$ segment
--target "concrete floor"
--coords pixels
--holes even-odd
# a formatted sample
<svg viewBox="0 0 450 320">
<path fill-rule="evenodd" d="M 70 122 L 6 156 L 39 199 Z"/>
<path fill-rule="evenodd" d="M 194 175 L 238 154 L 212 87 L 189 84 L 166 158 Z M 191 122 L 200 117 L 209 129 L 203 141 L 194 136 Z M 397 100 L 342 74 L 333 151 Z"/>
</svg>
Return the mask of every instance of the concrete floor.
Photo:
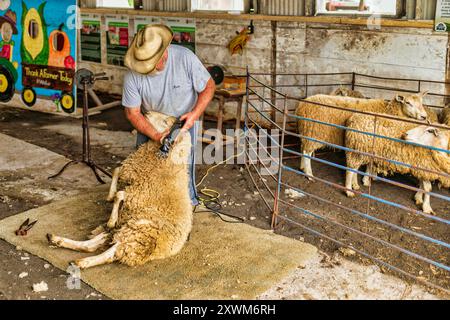
<svg viewBox="0 0 450 320">
<path fill-rule="evenodd" d="M 79 154 L 81 137 L 79 121 L 65 117 L 57 117 L 24 110 L 15 110 L 0 105 L 0 133 L 0 140 L 0 219 L 73 195 L 81 193 L 89 187 L 98 183 L 88 169 L 80 165 L 70 168 L 62 177 L 55 180 L 47 180 L 48 176 L 59 168 L 68 160 L 65 156 L 72 158 Z M 261 299 L 433 299 L 440 298 L 425 288 L 407 283 L 400 279 L 383 273 L 378 267 L 361 265 L 350 261 L 338 254 L 331 257 L 324 253 L 319 253 L 316 258 L 307 265 L 301 266 L 288 277 L 260 296 Z M 0 299 L 102 299 L 106 298 L 85 284 L 75 290 L 68 289 L 67 284 L 70 275 L 55 268 L 42 259 L 28 254 L 0 240 Z M 135 137 L 128 131 L 109 130 L 108 124 L 103 123 L 101 115 L 93 119 L 92 141 L 97 161 L 109 169 L 117 166 L 123 158 L 133 150 Z M 48 284 L 48 291 L 37 293 L 32 291 L 32 285 L 42 281 Z M 252 213 L 250 207 L 247 212 Z"/>
</svg>

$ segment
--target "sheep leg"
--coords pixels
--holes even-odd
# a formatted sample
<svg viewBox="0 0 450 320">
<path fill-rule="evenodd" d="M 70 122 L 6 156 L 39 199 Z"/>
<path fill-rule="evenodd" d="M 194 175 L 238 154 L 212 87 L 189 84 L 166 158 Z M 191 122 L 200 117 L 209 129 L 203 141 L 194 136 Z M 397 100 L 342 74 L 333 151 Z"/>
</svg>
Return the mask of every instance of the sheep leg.
<svg viewBox="0 0 450 320">
<path fill-rule="evenodd" d="M 299 169 L 303 171 L 305 168 L 305 157 L 301 157 L 300 161 L 300 165 Z M 306 153 L 304 152 L 303 152 L 301 153 Z"/>
<path fill-rule="evenodd" d="M 114 204 L 110 218 L 107 224 L 107 227 L 111 229 L 115 227 L 117 223 L 119 214 L 119 210 L 121 202 L 124 201 L 125 197 L 125 191 L 118 191 L 115 196 Z"/>
<path fill-rule="evenodd" d="M 422 205 L 424 203 L 424 199 L 423 198 L 424 194 L 423 191 L 417 191 L 414 197 L 416 205 Z M 419 187 L 420 189 L 424 189 L 424 186 L 423 181 L 420 181 L 419 183 Z"/>
<path fill-rule="evenodd" d="M 352 179 L 352 189 L 355 190 L 360 190 L 360 187 L 358 181 L 358 176 L 355 172 Z"/>
<path fill-rule="evenodd" d="M 311 159 L 304 156 L 303 156 L 301 160 L 301 164 L 300 166 L 306 175 L 308 175 L 307 179 L 311 181 L 313 181 L 313 175 L 311 163 Z M 303 154 L 310 157 L 312 156 L 312 152 L 307 152 L 303 151 Z"/>
<path fill-rule="evenodd" d="M 111 263 L 117 260 L 115 256 L 119 243 L 117 243 L 102 253 L 98 255 L 90 257 L 79 259 L 73 262 L 73 264 L 77 266 L 81 269 L 85 269 L 100 265 Z"/>
<path fill-rule="evenodd" d="M 346 190 L 346 193 L 347 197 L 355 197 L 355 194 L 352 192 L 350 190 L 353 190 L 352 185 L 353 187 L 354 175 L 356 175 L 357 174 L 351 171 L 347 170 L 346 173 L 346 177 L 345 186 L 348 190 Z"/>
<path fill-rule="evenodd" d="M 371 185 L 372 180 L 370 176 L 366 175 L 365 174 L 362 180 L 365 187 L 370 187 Z M 368 174 L 373 175 L 373 171 L 371 169 L 369 164 L 366 169 L 366 174 Z"/>
<path fill-rule="evenodd" d="M 86 241 L 77 241 L 65 238 L 50 234 L 47 234 L 47 238 L 50 244 L 60 247 L 82 252 L 94 252 L 103 245 L 108 240 L 109 234 L 104 232 L 91 239 Z"/>
<path fill-rule="evenodd" d="M 110 188 L 109 193 L 107 199 L 108 202 L 112 202 L 114 199 L 115 195 L 117 192 L 117 188 L 118 180 L 120 172 L 120 167 L 114 169 L 112 179 Z"/>
<path fill-rule="evenodd" d="M 423 181 L 422 183 L 425 191 L 427 192 L 425 193 L 424 194 L 424 198 L 422 208 L 423 212 L 429 214 L 434 214 L 434 212 L 431 206 L 430 202 L 430 198 L 431 198 L 429 194 L 432 190 L 432 185 L 430 181 Z"/>
</svg>

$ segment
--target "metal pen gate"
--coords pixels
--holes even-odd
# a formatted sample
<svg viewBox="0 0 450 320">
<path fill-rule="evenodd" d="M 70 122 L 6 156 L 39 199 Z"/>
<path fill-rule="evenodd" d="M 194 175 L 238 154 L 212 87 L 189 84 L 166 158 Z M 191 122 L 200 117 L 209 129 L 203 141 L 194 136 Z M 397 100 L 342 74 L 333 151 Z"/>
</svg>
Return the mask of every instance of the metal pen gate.
<svg viewBox="0 0 450 320">
<path fill-rule="evenodd" d="M 436 81 L 378 77 L 355 73 L 299 74 L 277 74 L 277 87 L 266 84 L 271 78 L 270 74 L 247 72 L 247 90 L 245 112 L 245 138 L 244 149 L 248 174 L 272 216 L 272 228 L 283 226 L 298 227 L 318 239 L 339 247 L 344 247 L 391 270 L 448 293 L 450 288 L 450 269 L 449 265 L 450 251 L 450 193 L 446 190 L 427 192 L 402 176 L 384 177 L 350 168 L 340 159 L 336 160 L 335 155 L 324 153 L 308 156 L 324 173 L 314 177 L 314 184 L 306 181 L 307 174 L 298 169 L 294 161 L 302 156 L 298 143 L 300 138 L 318 142 L 339 151 L 359 153 L 377 159 L 418 170 L 424 170 L 448 178 L 450 172 L 436 171 L 418 167 L 413 163 L 404 163 L 375 154 L 373 150 L 369 153 L 333 144 L 297 133 L 296 126 L 299 120 L 319 123 L 323 126 L 332 126 L 344 130 L 352 130 L 370 137 L 374 141 L 390 140 L 400 144 L 408 144 L 443 154 L 450 157 L 450 151 L 377 134 L 376 132 L 360 131 L 310 118 L 299 117 L 293 111 L 297 104 L 312 94 L 340 86 L 372 92 L 392 94 L 397 91 L 415 93 L 425 88 L 431 88 L 429 105 L 437 109 L 443 108 L 444 100 L 450 98 L 446 93 L 448 83 Z M 377 186 L 362 190 L 352 191 L 359 196 L 353 200 L 340 193 L 348 190 L 338 179 L 344 180 L 342 172 L 348 170 L 362 176 L 368 176 L 377 181 Z M 342 108 L 338 106 L 309 102 L 325 110 L 338 109 L 373 116 L 375 123 L 383 119 L 433 127 L 450 135 L 450 127 L 440 124 L 427 124 L 422 121 Z M 416 207 L 408 195 L 419 191 L 429 194 L 440 206 L 435 215 L 425 213 Z M 302 197 L 293 200 L 284 196 L 289 189 Z M 284 77 L 294 79 L 296 83 L 280 79 Z M 263 136 L 269 143 L 260 143 Z M 400 199 L 395 198 L 395 193 L 402 195 Z M 311 80 L 319 77 L 323 78 L 318 81 Z M 407 194 L 406 200 L 401 192 Z M 327 77 L 334 80 L 327 81 Z"/>
</svg>

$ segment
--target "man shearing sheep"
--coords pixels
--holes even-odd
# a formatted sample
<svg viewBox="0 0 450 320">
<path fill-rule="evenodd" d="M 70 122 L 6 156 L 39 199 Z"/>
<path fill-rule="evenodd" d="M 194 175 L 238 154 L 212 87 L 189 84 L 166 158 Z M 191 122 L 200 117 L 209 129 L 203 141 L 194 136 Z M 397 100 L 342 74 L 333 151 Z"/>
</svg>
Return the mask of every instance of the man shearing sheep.
<svg viewBox="0 0 450 320">
<path fill-rule="evenodd" d="M 134 38 L 131 45 L 126 54 L 124 64 L 130 69 L 125 76 L 123 90 L 122 103 L 125 108 L 126 117 L 138 132 L 137 141 L 137 147 L 150 139 L 160 142 L 168 133 L 158 133 L 153 126 L 145 119 L 143 112 L 154 111 L 179 118 L 185 121 L 184 129 L 189 130 L 192 138 L 192 150 L 190 159 L 189 172 L 191 180 L 190 185 L 190 195 L 193 206 L 198 205 L 197 194 L 195 186 L 195 146 L 197 138 L 198 120 L 213 97 L 215 89 L 215 84 L 209 73 L 194 53 L 188 49 L 177 45 L 170 45 L 174 34 L 168 26 L 155 24 L 147 26 L 139 31 Z"/>
</svg>

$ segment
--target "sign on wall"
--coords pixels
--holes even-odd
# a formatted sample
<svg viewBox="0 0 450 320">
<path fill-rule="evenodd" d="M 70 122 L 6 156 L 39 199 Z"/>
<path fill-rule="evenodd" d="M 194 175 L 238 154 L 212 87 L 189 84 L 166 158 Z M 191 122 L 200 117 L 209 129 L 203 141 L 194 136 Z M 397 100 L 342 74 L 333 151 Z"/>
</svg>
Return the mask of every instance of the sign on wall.
<svg viewBox="0 0 450 320">
<path fill-rule="evenodd" d="M 149 24 L 163 24 L 169 26 L 172 30 L 174 34 L 172 44 L 180 45 L 190 49 L 195 53 L 195 35 L 196 27 L 195 20 L 191 19 L 181 18 L 167 18 L 167 19 L 158 17 L 136 16 L 134 19 L 134 35 L 138 31 L 144 27 Z"/>
<path fill-rule="evenodd" d="M 180 45 L 185 47 L 191 50 L 195 53 L 195 33 L 196 29 L 195 20 L 191 19 L 180 18 L 178 19 L 174 18 L 166 19 L 166 24 L 171 28 L 174 34 L 172 44 Z"/>
<path fill-rule="evenodd" d="M 6 103 L 12 99 L 15 93 L 19 93 L 25 106 L 33 107 L 39 97 L 51 98 L 55 103 L 55 111 L 62 110 L 69 113 L 75 112 L 74 84 L 76 41 L 75 10 L 76 0 L 47 1 L 37 0 L 19 1 L 2 0 L 0 6 L 0 102 Z"/>
<path fill-rule="evenodd" d="M 81 55 L 81 59 L 84 61 L 88 61 L 92 62 L 101 63 L 101 54 L 102 50 L 101 45 L 101 16 L 97 14 L 81 14 L 81 22 L 80 37 L 81 49 L 80 47 Z"/>
<path fill-rule="evenodd" d="M 157 17 L 141 16 L 136 16 L 134 19 L 134 34 L 135 34 L 141 29 L 145 27 L 146 25 L 151 24 L 164 24 L 164 22 L 161 18 Z"/>
<path fill-rule="evenodd" d="M 370 14 L 387 15 L 396 15 L 397 0 L 367 0 L 363 1 L 357 0 L 316 0 L 316 12 L 320 14 L 334 14 L 339 15 L 346 14 L 359 15 L 357 14 L 366 15 Z"/>
<path fill-rule="evenodd" d="M 129 41 L 129 20 L 128 16 L 112 15 L 105 15 L 105 21 L 107 29 L 106 35 L 107 43 L 107 64 L 120 66 L 124 66 L 124 57 L 128 49 Z"/>
<path fill-rule="evenodd" d="M 450 32 L 450 0 L 438 0 L 437 2 L 437 6 L 435 22 L 435 29 L 436 31 L 445 32 Z"/>
</svg>

